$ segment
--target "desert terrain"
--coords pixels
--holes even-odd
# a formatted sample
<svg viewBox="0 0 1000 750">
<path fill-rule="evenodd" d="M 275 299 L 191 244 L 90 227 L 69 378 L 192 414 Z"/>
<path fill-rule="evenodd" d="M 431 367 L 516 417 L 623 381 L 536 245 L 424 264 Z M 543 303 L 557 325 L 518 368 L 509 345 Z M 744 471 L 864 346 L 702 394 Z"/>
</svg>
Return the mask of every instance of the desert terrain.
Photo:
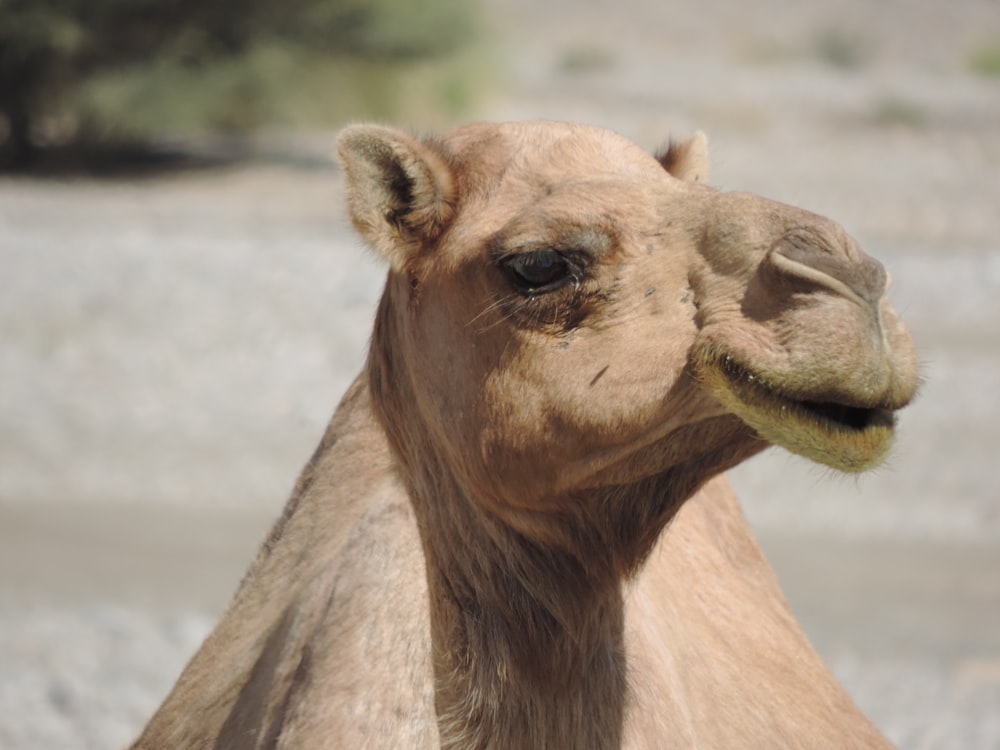
<svg viewBox="0 0 1000 750">
<path fill-rule="evenodd" d="M 610 127 L 652 150 L 672 135 L 706 130 L 713 148 L 713 184 L 724 190 L 747 190 L 825 214 L 843 224 L 892 273 L 892 298 L 920 346 L 924 380 L 919 398 L 901 416 L 898 443 L 887 465 L 863 477 L 840 477 L 773 448 L 730 474 L 795 610 L 816 646 L 864 709 L 899 746 L 916 750 L 1000 748 L 1000 232 L 1000 78 L 970 64 L 979 46 L 1000 40 L 1000 6 L 993 0 L 812 3 L 717 0 L 683 7 L 645 0 L 538 3 L 490 0 L 486 34 L 497 78 L 466 119 L 559 118 Z M 261 148 L 256 158 L 227 167 L 130 178 L 0 178 L 0 747 L 12 750 L 106 748 L 124 746 L 153 711 L 230 597 L 343 392 L 360 367 L 384 271 L 350 230 L 345 217 L 340 173 L 330 158 L 335 133 L 314 132 L 282 136 L 280 148 Z"/>
</svg>

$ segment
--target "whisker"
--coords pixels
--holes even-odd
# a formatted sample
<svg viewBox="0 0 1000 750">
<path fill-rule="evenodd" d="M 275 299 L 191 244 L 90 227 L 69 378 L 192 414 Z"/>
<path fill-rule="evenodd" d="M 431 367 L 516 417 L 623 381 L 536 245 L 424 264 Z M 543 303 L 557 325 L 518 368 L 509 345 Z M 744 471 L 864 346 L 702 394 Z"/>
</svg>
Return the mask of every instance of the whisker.
<svg viewBox="0 0 1000 750">
<path fill-rule="evenodd" d="M 487 306 L 466 323 L 466 327 L 472 326 L 478 320 L 504 304 L 514 297 L 511 295 L 497 299 Z"/>
<path fill-rule="evenodd" d="M 509 296 L 498 300 L 488 306 L 465 325 L 471 325 L 488 313 L 494 311 L 499 308 L 502 309 L 509 301 L 514 299 L 514 295 Z M 515 312 L 512 308 L 495 320 L 477 329 L 477 334 L 482 334 L 487 332 L 493 328 L 512 318 Z"/>
</svg>

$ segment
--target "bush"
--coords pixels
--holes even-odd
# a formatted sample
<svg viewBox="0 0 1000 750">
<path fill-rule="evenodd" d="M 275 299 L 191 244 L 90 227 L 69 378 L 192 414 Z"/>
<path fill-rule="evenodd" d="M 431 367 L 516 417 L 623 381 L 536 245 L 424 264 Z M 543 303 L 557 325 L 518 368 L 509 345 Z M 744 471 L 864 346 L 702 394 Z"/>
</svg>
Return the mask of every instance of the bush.
<svg viewBox="0 0 1000 750">
<path fill-rule="evenodd" d="M 994 77 L 1000 76 L 1000 36 L 994 36 L 979 43 L 972 52 L 969 59 L 969 66 L 977 74 Z"/>
<path fill-rule="evenodd" d="M 6 121 L 6 161 L 25 164 L 43 141 L 66 139 L 78 133 L 149 127 L 152 118 L 162 126 L 253 127 L 281 116 L 271 109 L 270 94 L 296 85 L 297 78 L 313 70 L 353 64 L 371 68 L 413 65 L 416 61 L 444 57 L 458 50 L 473 24 L 467 4 L 457 0 L 0 0 L 0 111 Z M 183 91 L 197 106 L 166 106 L 145 92 Z M 141 115 L 144 104 L 153 117 Z"/>
</svg>

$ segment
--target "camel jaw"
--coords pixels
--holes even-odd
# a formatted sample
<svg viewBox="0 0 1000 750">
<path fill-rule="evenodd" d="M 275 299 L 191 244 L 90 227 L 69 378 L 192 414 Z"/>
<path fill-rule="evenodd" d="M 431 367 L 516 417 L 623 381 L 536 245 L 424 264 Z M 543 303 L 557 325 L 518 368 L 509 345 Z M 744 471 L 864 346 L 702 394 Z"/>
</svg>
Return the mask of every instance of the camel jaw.
<svg viewBox="0 0 1000 750">
<path fill-rule="evenodd" d="M 817 400 L 789 394 L 788 390 L 740 364 L 729 354 L 707 354 L 699 357 L 694 366 L 699 378 L 709 391 L 724 407 L 754 429 L 764 439 L 797 454 L 841 471 L 856 473 L 876 467 L 885 459 L 892 445 L 895 426 L 894 410 L 882 407 Z"/>
</svg>

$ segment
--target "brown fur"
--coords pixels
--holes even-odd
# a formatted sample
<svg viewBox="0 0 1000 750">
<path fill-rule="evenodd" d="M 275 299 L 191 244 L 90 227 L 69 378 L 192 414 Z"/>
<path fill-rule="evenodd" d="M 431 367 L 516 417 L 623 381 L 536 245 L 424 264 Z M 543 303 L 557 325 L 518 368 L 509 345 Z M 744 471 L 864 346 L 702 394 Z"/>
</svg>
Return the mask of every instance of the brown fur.
<svg viewBox="0 0 1000 750">
<path fill-rule="evenodd" d="M 754 196 L 720 193 L 701 184 L 709 170 L 704 135 L 671 147 L 659 162 L 614 134 L 571 124 L 472 125 L 430 142 L 371 125 L 349 128 L 340 140 L 354 225 L 390 265 L 366 370 L 346 395 L 286 509 L 228 610 L 135 746 L 235 748 L 308 747 L 586 748 L 883 747 L 887 744 L 830 675 L 799 630 L 721 472 L 774 442 L 840 469 L 859 470 L 880 461 L 892 438 L 894 413 L 911 399 L 918 379 L 909 336 L 884 299 L 885 272 L 831 221 Z"/>
</svg>

